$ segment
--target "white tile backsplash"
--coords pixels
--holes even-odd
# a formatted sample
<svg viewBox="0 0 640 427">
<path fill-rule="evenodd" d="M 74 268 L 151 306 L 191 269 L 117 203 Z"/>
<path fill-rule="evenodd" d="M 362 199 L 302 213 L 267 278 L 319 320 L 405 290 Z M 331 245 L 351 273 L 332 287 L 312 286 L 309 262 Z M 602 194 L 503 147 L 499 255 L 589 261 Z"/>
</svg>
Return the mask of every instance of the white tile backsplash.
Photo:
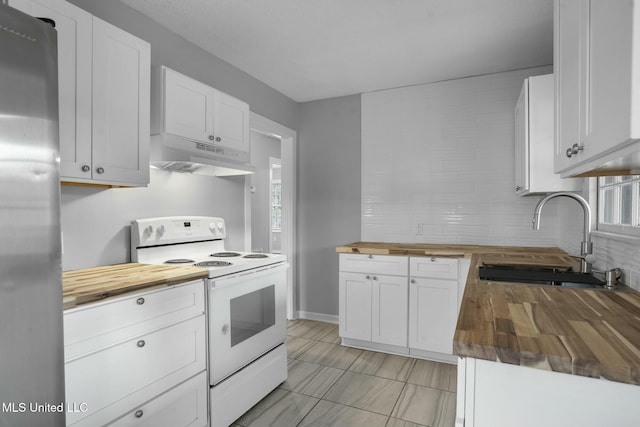
<svg viewBox="0 0 640 427">
<path fill-rule="evenodd" d="M 552 72 L 550 67 L 537 68 L 362 94 L 362 164 L 361 235 L 363 240 L 381 241 L 548 246 L 557 246 L 558 225 L 555 208 L 546 212 L 546 226 L 540 231 L 532 230 L 531 220 L 538 197 L 518 197 L 514 195 L 514 108 L 524 77 Z M 422 224 L 422 234 L 418 234 L 418 224 Z"/>
<path fill-rule="evenodd" d="M 537 68 L 362 94 L 361 237 L 364 241 L 487 244 L 525 246 L 557 246 L 572 254 L 579 254 L 582 237 L 582 210 L 578 204 L 567 199 L 552 201 L 544 207 L 540 231 L 533 230 L 531 222 L 534 208 L 540 198 L 535 196 L 520 197 L 514 196 L 514 108 L 524 77 L 550 73 L 551 67 Z M 640 240 L 619 240 L 601 235 L 593 235 L 597 269 L 621 267 L 625 275 L 625 281 L 640 290 Z"/>
</svg>

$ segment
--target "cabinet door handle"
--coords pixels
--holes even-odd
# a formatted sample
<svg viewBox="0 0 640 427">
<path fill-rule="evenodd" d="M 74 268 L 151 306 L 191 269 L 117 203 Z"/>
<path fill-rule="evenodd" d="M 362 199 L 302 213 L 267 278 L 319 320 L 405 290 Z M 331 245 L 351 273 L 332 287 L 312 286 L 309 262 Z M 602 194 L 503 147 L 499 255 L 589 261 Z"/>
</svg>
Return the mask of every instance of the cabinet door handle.
<svg viewBox="0 0 640 427">
<path fill-rule="evenodd" d="M 521 186 L 517 185 L 515 187 L 515 191 L 519 191 L 523 188 Z"/>
<path fill-rule="evenodd" d="M 371 278 L 371 276 L 369 275 L 367 275 L 365 276 L 367 280 L 370 280 Z"/>
<path fill-rule="evenodd" d="M 137 299 L 136 302 L 137 305 L 143 305 L 145 303 L 145 299 L 142 297 L 141 297 Z"/>
<path fill-rule="evenodd" d="M 143 340 L 139 340 L 139 342 L 138 340 L 136 344 L 137 346 L 137 347 L 141 348 L 145 346 L 146 344 L 147 343 Z"/>
<path fill-rule="evenodd" d="M 224 324 L 222 327 L 221 331 L 223 335 L 227 335 L 227 334 L 229 330 L 229 324 Z"/>
<path fill-rule="evenodd" d="M 84 164 L 81 168 L 81 170 L 84 172 L 89 172 L 90 170 L 90 166 L 85 164 L 85 166 Z"/>
<path fill-rule="evenodd" d="M 221 137 L 216 137 L 215 140 L 216 142 L 220 142 L 221 141 Z"/>
<path fill-rule="evenodd" d="M 435 257 L 431 257 L 430 261 L 432 262 L 436 262 L 436 258 Z"/>
<path fill-rule="evenodd" d="M 373 280 L 376 281 L 378 280 L 378 277 L 377 276 L 373 276 Z"/>
<path fill-rule="evenodd" d="M 144 414 L 143 410 L 140 409 L 138 410 L 134 413 L 134 415 L 136 418 L 141 418 Z"/>
<path fill-rule="evenodd" d="M 571 146 L 572 147 L 567 148 L 566 152 L 566 156 L 569 158 L 570 158 L 574 155 L 578 154 L 578 152 L 583 150 L 584 148 L 584 146 L 577 143 L 576 143 Z"/>
<path fill-rule="evenodd" d="M 415 279 L 411 279 L 410 282 L 411 284 L 415 284 L 416 282 L 416 280 Z"/>
<path fill-rule="evenodd" d="M 209 135 L 208 138 L 209 140 L 213 141 L 215 140 L 215 136 L 213 135 Z"/>
<path fill-rule="evenodd" d="M 369 254 L 368 257 L 369 259 L 373 259 L 373 255 L 371 254 Z"/>
<path fill-rule="evenodd" d="M 98 167 L 96 170 L 97 173 L 99 174 L 103 174 L 105 171 L 103 167 Z"/>
</svg>

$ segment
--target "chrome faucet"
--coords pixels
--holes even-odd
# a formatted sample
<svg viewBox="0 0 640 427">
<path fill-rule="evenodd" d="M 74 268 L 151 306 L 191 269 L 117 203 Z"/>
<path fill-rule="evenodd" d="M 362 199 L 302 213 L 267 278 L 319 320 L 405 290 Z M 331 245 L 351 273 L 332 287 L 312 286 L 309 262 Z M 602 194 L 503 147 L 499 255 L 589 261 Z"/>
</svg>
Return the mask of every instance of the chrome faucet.
<svg viewBox="0 0 640 427">
<path fill-rule="evenodd" d="M 591 231 L 591 209 L 587 201 L 579 195 L 569 192 L 556 192 L 548 195 L 539 201 L 535 209 L 533 219 L 533 227 L 535 230 L 539 230 L 540 224 L 540 217 L 541 211 L 546 202 L 557 197 L 567 197 L 576 200 L 582 206 L 584 213 L 584 223 L 583 240 L 581 243 L 581 273 L 591 273 L 591 257 L 592 252 Z"/>
</svg>

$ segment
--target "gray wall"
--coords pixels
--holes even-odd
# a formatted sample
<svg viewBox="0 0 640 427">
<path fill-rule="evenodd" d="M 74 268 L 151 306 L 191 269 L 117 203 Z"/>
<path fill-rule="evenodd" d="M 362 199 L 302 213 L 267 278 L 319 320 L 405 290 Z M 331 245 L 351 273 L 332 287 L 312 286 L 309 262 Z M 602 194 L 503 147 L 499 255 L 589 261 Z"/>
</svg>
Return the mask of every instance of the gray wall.
<svg viewBox="0 0 640 427">
<path fill-rule="evenodd" d="M 299 309 L 303 312 L 338 315 L 338 257 L 335 251 L 336 246 L 360 240 L 360 95 L 351 96 L 303 103 L 300 107 L 298 139 L 298 179 L 297 183 L 298 221 L 298 233 Z"/>
<path fill-rule="evenodd" d="M 271 223 L 270 218 L 271 213 L 270 204 L 270 168 L 269 157 L 281 159 L 281 145 L 280 141 L 274 138 L 260 134 L 256 132 L 251 132 L 251 164 L 257 168 L 256 173 L 251 175 L 249 179 L 255 190 L 251 195 L 251 247 L 252 251 L 256 251 L 269 252 L 270 228 Z"/>
</svg>

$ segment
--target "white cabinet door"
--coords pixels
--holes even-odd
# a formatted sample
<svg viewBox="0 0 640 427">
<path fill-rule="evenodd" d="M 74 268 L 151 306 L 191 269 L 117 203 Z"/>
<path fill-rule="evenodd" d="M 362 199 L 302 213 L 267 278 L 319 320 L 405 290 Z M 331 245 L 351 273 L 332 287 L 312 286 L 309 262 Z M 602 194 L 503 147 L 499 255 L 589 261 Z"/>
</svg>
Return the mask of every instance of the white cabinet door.
<svg viewBox="0 0 640 427">
<path fill-rule="evenodd" d="M 580 153 L 567 157 L 567 150 L 575 144 L 582 145 L 585 134 L 585 105 L 582 101 L 586 93 L 586 55 L 588 32 L 587 22 L 588 12 L 588 2 L 581 0 L 556 0 L 554 10 L 554 55 L 556 126 L 555 139 L 554 171 L 557 173 L 575 164 L 584 156 Z"/>
<path fill-rule="evenodd" d="M 92 26 L 92 16 L 85 11 L 63 0 L 10 0 L 9 5 L 33 16 L 50 18 L 55 21 L 58 40 L 58 73 L 60 160 L 60 175 L 68 177 L 91 178 L 91 98 L 92 84 L 91 78 Z"/>
<path fill-rule="evenodd" d="M 372 324 L 372 298 L 371 279 L 364 273 L 339 272 L 339 335 L 344 338 L 348 338 L 369 341 L 371 340 Z"/>
<path fill-rule="evenodd" d="M 515 166 L 516 194 L 523 195 L 561 191 L 575 191 L 581 189 L 582 180 L 577 178 L 564 179 L 559 175 L 554 173 L 553 163 L 554 157 L 554 77 L 552 73 L 547 75 L 533 76 L 525 79 L 515 110 Z"/>
<path fill-rule="evenodd" d="M 215 136 L 215 144 L 228 148 L 244 152 L 249 151 L 250 138 L 249 131 L 249 123 L 250 113 L 248 104 L 238 99 L 216 90 L 214 99 L 213 132 Z"/>
<path fill-rule="evenodd" d="M 208 418 L 207 407 L 209 389 L 206 372 L 204 371 L 198 375 L 177 386 L 147 403 L 140 405 L 120 419 L 108 425 L 115 427 L 206 427 Z"/>
<path fill-rule="evenodd" d="M 198 81 L 162 66 L 164 90 L 164 132 L 196 141 L 211 143 L 214 138 L 213 126 L 214 108 L 214 89 Z"/>
<path fill-rule="evenodd" d="M 635 138 L 640 137 L 640 119 L 636 110 L 640 101 L 638 93 L 640 72 L 637 56 L 640 52 L 637 45 L 640 41 L 640 21 L 640 1 L 628 1 L 591 0 L 589 18 L 589 47 L 588 74 L 589 78 L 588 107 L 588 133 L 584 141 L 585 157 L 593 157 L 620 146 L 628 145 Z"/>
<path fill-rule="evenodd" d="M 93 17 L 93 160 L 93 178 L 102 181 L 145 184 L 149 181 L 150 95 L 150 47 L 148 43 L 104 21 Z"/>
<path fill-rule="evenodd" d="M 528 86 L 529 80 L 525 79 L 514 111 L 515 115 L 515 189 L 516 194 L 520 194 L 527 191 L 529 187 L 529 126 L 528 115 L 529 93 Z"/>
<path fill-rule="evenodd" d="M 640 103 L 640 63 L 636 60 L 640 55 L 640 2 L 635 0 L 614 2 L 605 0 L 555 0 L 554 65 L 557 78 L 556 89 L 556 144 L 554 170 L 565 176 L 594 173 L 600 170 L 617 170 L 626 173 L 640 167 L 637 154 L 640 149 L 640 117 L 637 113 Z M 570 152 L 573 146 L 581 149 Z"/>
<path fill-rule="evenodd" d="M 371 275 L 372 307 L 371 320 L 372 324 L 371 337 L 371 342 L 407 347 L 408 309 L 408 282 L 406 276 Z"/>
<path fill-rule="evenodd" d="M 457 319 L 458 297 L 458 280 L 452 280 L 412 277 L 409 286 L 409 348 L 448 354 L 453 354 L 453 337 Z"/>
</svg>

